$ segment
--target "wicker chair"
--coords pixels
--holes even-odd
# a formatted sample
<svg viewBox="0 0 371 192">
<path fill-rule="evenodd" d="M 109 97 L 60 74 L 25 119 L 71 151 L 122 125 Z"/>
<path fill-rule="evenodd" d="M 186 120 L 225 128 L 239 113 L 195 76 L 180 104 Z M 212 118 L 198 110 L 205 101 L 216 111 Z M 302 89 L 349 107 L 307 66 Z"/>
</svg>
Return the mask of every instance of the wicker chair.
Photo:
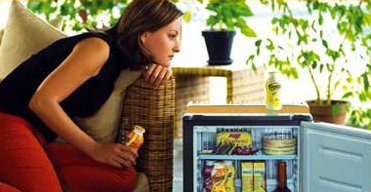
<svg viewBox="0 0 371 192">
<path fill-rule="evenodd" d="M 149 85 L 143 79 L 139 79 L 129 87 L 128 87 L 124 102 L 124 107 L 122 117 L 122 122 L 121 126 L 125 131 L 129 131 L 134 124 L 142 125 L 146 130 L 144 137 L 144 143 L 139 152 L 139 156 L 137 168 L 138 171 L 145 173 L 149 181 L 150 191 L 172 191 L 173 167 L 173 134 L 175 114 L 175 80 L 174 78 L 158 88 L 154 88 Z"/>
</svg>

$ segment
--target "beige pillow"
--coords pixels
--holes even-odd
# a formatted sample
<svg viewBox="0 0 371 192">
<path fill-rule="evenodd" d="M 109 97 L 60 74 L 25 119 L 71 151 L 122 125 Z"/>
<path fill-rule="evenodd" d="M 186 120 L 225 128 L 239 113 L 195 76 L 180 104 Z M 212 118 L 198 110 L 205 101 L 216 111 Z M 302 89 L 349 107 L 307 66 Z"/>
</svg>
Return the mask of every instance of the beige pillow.
<svg viewBox="0 0 371 192">
<path fill-rule="evenodd" d="M 3 38 L 4 29 L 1 29 L 0 32 L 0 45 L 1 47 L 2 36 Z"/>
<path fill-rule="evenodd" d="M 57 17 L 49 21 L 49 25 L 50 24 L 56 28 L 60 30 L 62 29 L 64 22 L 64 20 L 62 16 L 57 16 Z"/>
<path fill-rule="evenodd" d="M 10 7 L 9 15 L 6 26 L 5 25 L 2 41 L 0 48 L 0 78 L 3 78 L 7 75 L 22 62 L 48 45 L 57 40 L 66 36 L 66 35 L 51 25 L 36 16 L 19 2 L 17 1 L 13 1 Z"/>
<path fill-rule="evenodd" d="M 78 117 L 80 118 L 75 117 L 74 120 L 79 127 L 89 134 L 95 139 L 100 142 L 106 143 L 109 142 L 114 142 L 117 136 L 121 120 L 121 114 L 123 106 L 123 101 L 126 91 L 125 93 L 126 88 L 134 82 L 140 75 L 142 71 L 122 71 L 119 76 L 115 84 L 114 89 L 110 96 L 101 108 L 91 117 L 84 118 Z"/>
</svg>

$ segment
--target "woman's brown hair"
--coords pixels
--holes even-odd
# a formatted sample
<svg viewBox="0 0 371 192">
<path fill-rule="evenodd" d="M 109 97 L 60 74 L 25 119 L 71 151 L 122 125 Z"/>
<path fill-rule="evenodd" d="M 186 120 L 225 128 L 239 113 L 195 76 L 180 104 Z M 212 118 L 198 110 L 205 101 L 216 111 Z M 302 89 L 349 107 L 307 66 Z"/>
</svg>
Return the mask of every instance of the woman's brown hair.
<svg viewBox="0 0 371 192">
<path fill-rule="evenodd" d="M 133 0 L 127 7 L 119 20 L 112 28 L 107 30 L 106 32 L 114 37 L 117 41 L 117 46 L 124 55 L 124 56 L 128 61 L 124 62 L 131 68 L 136 68 L 150 64 L 153 60 L 151 56 L 143 46 L 140 37 L 144 32 L 153 32 L 169 24 L 183 14 L 175 5 L 168 0 Z"/>
</svg>

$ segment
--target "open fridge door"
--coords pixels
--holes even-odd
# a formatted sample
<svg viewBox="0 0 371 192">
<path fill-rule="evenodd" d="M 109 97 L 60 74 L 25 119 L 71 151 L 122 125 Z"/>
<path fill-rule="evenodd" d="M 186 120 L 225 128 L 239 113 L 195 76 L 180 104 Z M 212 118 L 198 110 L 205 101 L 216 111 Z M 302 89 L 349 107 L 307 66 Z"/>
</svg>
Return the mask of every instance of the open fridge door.
<svg viewBox="0 0 371 192">
<path fill-rule="evenodd" d="M 303 121 L 301 124 L 302 129 L 301 152 L 301 168 L 302 178 L 301 183 L 302 191 L 307 192 L 371 192 L 371 132 L 366 130 L 331 124 L 307 122 Z"/>
</svg>

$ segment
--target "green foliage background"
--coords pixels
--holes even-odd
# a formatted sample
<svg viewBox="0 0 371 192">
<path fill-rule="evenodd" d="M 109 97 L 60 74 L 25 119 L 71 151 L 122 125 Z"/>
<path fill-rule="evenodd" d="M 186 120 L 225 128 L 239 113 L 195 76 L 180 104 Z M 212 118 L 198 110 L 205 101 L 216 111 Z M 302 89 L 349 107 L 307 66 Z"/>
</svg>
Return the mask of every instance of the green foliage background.
<svg viewBox="0 0 371 192">
<path fill-rule="evenodd" d="M 127 5 L 127 0 L 110 0 L 106 1 L 88 0 L 82 0 L 84 1 L 76 0 L 62 0 L 46 0 L 42 1 L 38 0 L 29 0 L 27 3 L 27 7 L 37 14 L 49 21 L 50 20 L 55 18 L 61 16 L 68 22 L 64 22 L 63 30 L 81 31 L 94 29 L 107 27 L 111 26 L 116 23 L 119 18 L 122 11 Z M 104 20 L 100 21 L 99 22 L 98 18 L 109 18 Z"/>
<path fill-rule="evenodd" d="M 271 22 L 277 38 L 296 39 L 291 55 L 282 55 L 281 51 L 288 48 L 271 39 L 265 38 L 257 39 L 255 43 L 256 47 L 255 53 L 249 56 L 246 62 L 254 68 L 258 57 L 266 58 L 264 65 L 275 68 L 283 74 L 292 78 L 299 78 L 298 70 L 307 70 L 311 77 L 316 91 L 318 102 L 327 103 L 333 98 L 334 91 L 341 90 L 345 100 L 352 98 L 366 104 L 371 102 L 371 90 L 370 86 L 371 74 L 371 34 L 364 29 L 371 29 L 371 2 L 359 0 L 357 4 L 337 3 L 327 1 L 323 2 L 313 1 L 299 1 L 306 5 L 307 13 L 314 17 L 303 18 L 294 14 L 287 1 L 275 0 L 261 0 L 261 3 L 271 7 L 272 12 L 280 13 L 279 16 L 273 18 Z M 48 21 L 62 15 L 66 21 L 63 26 L 63 30 L 71 30 L 77 32 L 101 28 L 109 27 L 116 23 L 127 4 L 128 0 L 110 0 L 106 1 L 92 0 L 29 0 L 27 6 L 37 14 Z M 251 37 L 259 36 L 243 19 L 254 15 L 245 0 L 209 0 L 206 7 L 211 13 L 205 24 L 215 30 L 239 28 L 244 35 Z M 371 129 L 371 109 L 366 106 L 348 108 L 349 125 Z M 360 55 L 366 62 L 366 67 L 360 76 L 353 76 L 348 68 L 358 64 L 353 63 L 349 56 L 359 49 L 364 50 L 364 54 Z M 326 31 L 326 17 L 337 23 L 335 33 L 341 35 L 340 43 L 337 47 L 323 35 Z M 315 73 L 327 74 L 327 89 L 323 94 L 317 85 L 324 82 L 316 82 Z M 314 49 L 313 43 L 322 46 L 325 52 Z M 192 14 L 186 11 L 184 20 L 189 21 Z M 351 52 L 344 50 L 345 46 L 351 47 Z M 345 81 L 338 78 L 338 74 L 344 77 Z M 268 51 L 269 55 L 263 54 L 263 50 Z M 346 61 L 345 65 L 340 65 L 342 61 Z M 294 54 L 298 50 L 299 54 Z"/>
<path fill-rule="evenodd" d="M 248 37 L 256 37 L 256 34 L 254 30 L 248 26 L 244 19 L 244 18 L 249 17 L 254 15 L 250 8 L 246 3 L 245 0 L 225 1 L 216 0 L 212 0 L 207 4 L 206 9 L 212 12 L 212 13 L 208 18 L 206 22 L 207 25 L 210 26 L 211 30 L 216 30 L 220 31 L 224 29 L 235 30 L 236 27 L 239 28 L 242 34 Z M 217 28 L 214 27 L 217 26 Z"/>
<path fill-rule="evenodd" d="M 371 111 L 370 107 L 371 97 L 371 89 L 370 85 L 371 75 L 371 2 L 367 1 L 356 1 L 339 3 L 331 2 L 308 1 L 302 2 L 306 7 L 307 14 L 311 17 L 303 17 L 299 15 L 295 15 L 288 2 L 284 1 L 262 1 L 262 3 L 271 7 L 272 12 L 278 12 L 278 16 L 273 18 L 271 22 L 275 35 L 274 39 L 283 39 L 284 44 L 269 38 L 258 39 L 255 43 L 256 48 L 256 52 L 248 57 L 246 63 L 254 68 L 257 63 L 256 58 L 263 58 L 265 66 L 274 68 L 288 77 L 298 79 L 299 70 L 304 70 L 309 74 L 317 96 L 317 103 L 324 104 L 330 104 L 334 97 L 334 93 L 340 90 L 343 95 L 341 99 L 346 100 L 355 99 L 366 105 L 358 106 L 352 106 L 348 107 L 349 125 L 371 129 Z M 360 76 L 356 76 L 350 71 L 357 65 L 366 66 Z M 332 36 L 340 36 L 341 39 L 329 41 L 325 34 Z M 353 56 L 363 59 L 364 63 L 354 63 Z M 287 42 L 291 42 L 296 39 L 291 48 L 286 46 Z M 339 111 L 339 106 L 334 106 L 333 109 L 334 114 Z M 326 80 L 325 82 L 316 75 L 324 75 Z M 327 24 L 336 23 L 336 27 L 332 28 Z M 325 84 L 326 90 L 320 89 L 320 86 Z"/>
</svg>

